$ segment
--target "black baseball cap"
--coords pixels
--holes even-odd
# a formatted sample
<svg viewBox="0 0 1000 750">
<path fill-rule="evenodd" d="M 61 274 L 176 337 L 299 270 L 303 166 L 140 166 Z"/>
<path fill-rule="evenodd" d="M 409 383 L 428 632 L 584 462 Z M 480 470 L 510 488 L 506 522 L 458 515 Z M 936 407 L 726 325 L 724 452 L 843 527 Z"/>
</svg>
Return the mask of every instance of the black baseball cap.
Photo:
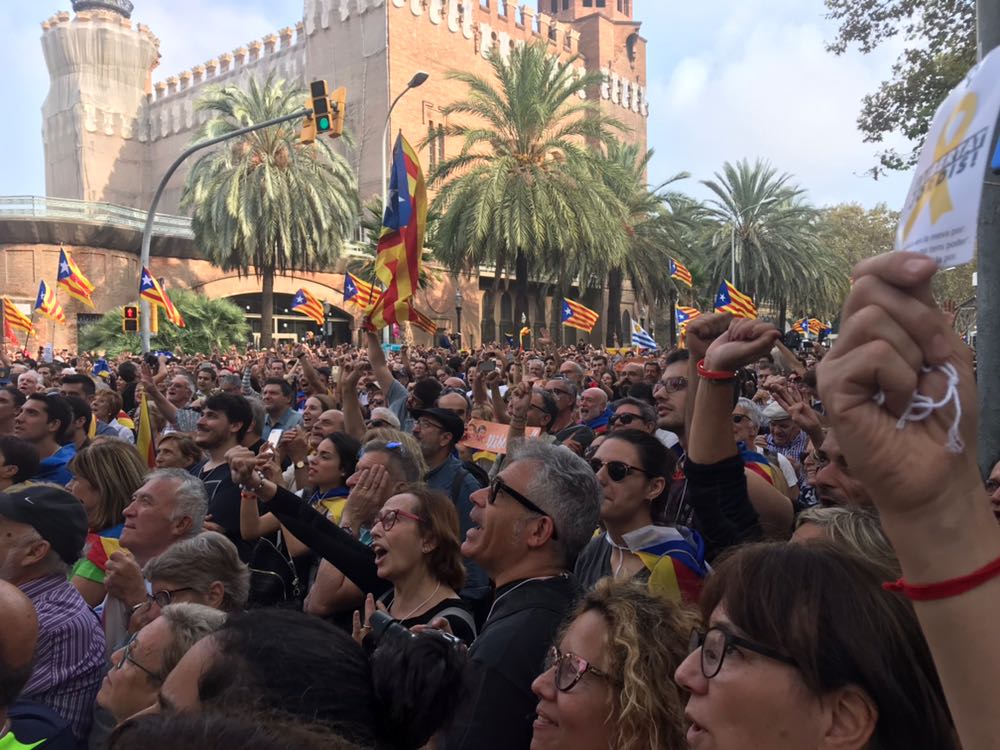
<svg viewBox="0 0 1000 750">
<path fill-rule="evenodd" d="M 0 493 L 0 515 L 10 520 L 32 526 L 51 546 L 67 564 L 73 564 L 79 559 L 84 547 L 88 530 L 86 511 L 79 500 L 63 488 L 51 485 L 39 484 L 9 488 L 6 492 Z"/>
<path fill-rule="evenodd" d="M 465 423 L 462 418 L 453 412 L 446 409 L 435 407 L 415 410 L 410 413 L 416 419 L 425 417 L 441 425 L 442 431 L 450 433 L 453 437 L 453 443 L 456 443 L 463 438 L 465 431 Z"/>
</svg>

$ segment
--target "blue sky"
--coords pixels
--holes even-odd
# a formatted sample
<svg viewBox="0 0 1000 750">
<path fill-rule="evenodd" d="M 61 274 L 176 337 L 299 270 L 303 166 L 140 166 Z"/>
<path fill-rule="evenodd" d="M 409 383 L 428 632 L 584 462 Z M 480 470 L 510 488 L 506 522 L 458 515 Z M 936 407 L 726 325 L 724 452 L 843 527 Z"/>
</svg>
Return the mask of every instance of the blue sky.
<svg viewBox="0 0 1000 750">
<path fill-rule="evenodd" d="M 648 45 L 647 66 L 650 94 L 649 144 L 656 152 L 649 175 L 653 184 L 683 170 L 693 177 L 675 186 L 701 199 L 708 193 L 697 181 L 711 178 L 726 160 L 766 158 L 782 172 L 790 172 L 817 206 L 852 201 L 868 205 L 884 202 L 897 209 L 905 197 L 910 175 L 902 173 L 875 181 L 863 173 L 875 163 L 876 144 L 864 144 L 855 124 L 862 97 L 886 77 L 900 47 L 892 45 L 869 56 L 852 53 L 838 58 L 826 52 L 823 44 L 833 38 L 835 27 L 825 19 L 823 0 L 700 0 L 690 3 L 661 0 L 633 0 Z M 6 31 L 0 49 L 0 91 L 7 115 L 0 119 L 0 141 L 6 145 L 6 159 L 0 174 L 0 195 L 44 195 L 44 168 L 41 135 L 41 106 L 48 88 L 48 75 L 40 47 L 41 22 L 58 10 L 69 10 L 70 0 L 35 0 L 31 3 L 0 1 L 0 27 Z M 154 79 L 165 78 L 301 19 L 303 0 L 135 0 L 134 20 L 147 24 L 161 40 L 162 59 Z"/>
</svg>

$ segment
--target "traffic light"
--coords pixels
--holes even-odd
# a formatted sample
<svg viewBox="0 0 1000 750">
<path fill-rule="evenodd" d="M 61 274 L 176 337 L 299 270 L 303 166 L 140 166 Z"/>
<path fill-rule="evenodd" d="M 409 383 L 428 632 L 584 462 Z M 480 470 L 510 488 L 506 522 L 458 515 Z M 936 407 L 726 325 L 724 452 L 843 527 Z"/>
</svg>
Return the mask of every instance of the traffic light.
<svg viewBox="0 0 1000 750">
<path fill-rule="evenodd" d="M 315 142 L 316 136 L 316 128 L 315 121 L 310 115 L 304 119 L 300 133 L 300 142 L 303 144 L 311 144 Z"/>
<path fill-rule="evenodd" d="M 139 310 L 138 306 L 130 306 L 123 307 L 123 313 L 122 328 L 123 332 L 131 332 L 135 333 L 139 332 Z"/>
<path fill-rule="evenodd" d="M 310 87 L 311 101 L 313 113 L 312 118 L 315 128 L 315 133 L 319 136 L 330 131 L 333 123 L 331 115 L 331 109 L 326 80 L 318 80 L 311 82 Z"/>
<path fill-rule="evenodd" d="M 341 136 L 343 132 L 346 116 L 346 88 L 340 87 L 330 94 L 329 101 L 332 111 L 332 122 L 330 130 L 330 136 L 334 138 Z"/>
</svg>

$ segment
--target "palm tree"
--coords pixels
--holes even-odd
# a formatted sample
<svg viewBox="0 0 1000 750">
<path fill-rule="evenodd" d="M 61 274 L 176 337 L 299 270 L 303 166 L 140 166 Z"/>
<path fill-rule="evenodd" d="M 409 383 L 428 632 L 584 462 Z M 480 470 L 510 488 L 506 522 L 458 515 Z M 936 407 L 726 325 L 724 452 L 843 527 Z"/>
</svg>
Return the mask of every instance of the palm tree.
<svg viewBox="0 0 1000 750">
<path fill-rule="evenodd" d="M 678 191 L 664 191 L 670 184 L 691 176 L 686 172 L 678 173 L 656 186 L 650 188 L 645 180 L 653 150 L 641 153 L 638 145 L 615 142 L 608 146 L 602 171 L 606 184 L 621 200 L 625 209 L 623 228 L 626 234 L 627 252 L 603 266 L 608 288 L 606 343 L 611 345 L 616 334 L 621 342 L 625 342 L 627 332 L 622 331 L 620 311 L 623 281 L 629 279 L 636 299 L 645 305 L 670 309 L 670 321 L 677 290 L 667 271 L 671 256 L 688 262 L 686 232 L 693 227 L 700 207 Z"/>
<path fill-rule="evenodd" d="M 240 307 L 227 299 L 212 299 L 184 289 L 172 289 L 169 293 L 171 300 L 184 318 L 186 328 L 179 328 L 168 322 L 161 310 L 159 317 L 159 332 L 152 337 L 152 349 L 208 354 L 216 350 L 223 351 L 234 345 L 243 348 L 251 338 L 250 328 Z M 111 357 L 126 352 L 141 352 L 140 339 L 136 334 L 122 332 L 122 307 L 101 316 L 101 319 L 81 329 L 79 339 L 79 351 L 106 351 Z"/>
<path fill-rule="evenodd" d="M 271 345 L 274 277 L 292 270 L 311 271 L 328 270 L 333 266 L 353 228 L 358 211 L 357 182 L 348 162 L 333 150 L 328 139 L 318 138 L 313 145 L 301 144 L 297 124 L 288 123 L 250 133 L 202 157 L 191 169 L 182 194 L 181 207 L 191 210 L 196 243 L 216 266 L 246 274 L 252 270 L 262 281 L 261 346 Z M 197 140 L 213 137 L 298 110 L 307 94 L 271 76 L 262 84 L 251 78 L 246 90 L 233 85 L 208 87 L 196 104 L 196 109 L 216 115 L 201 127 Z"/>
<path fill-rule="evenodd" d="M 625 126 L 601 112 L 595 99 L 579 99 L 580 91 L 593 90 L 602 82 L 600 73 L 578 75 L 575 58 L 561 61 L 549 53 L 546 43 L 536 43 L 511 50 L 506 59 L 495 50 L 490 60 L 495 77 L 487 78 L 457 70 L 448 77 L 468 86 L 468 97 L 443 108 L 450 120 L 445 134 L 462 140 L 460 152 L 438 164 L 429 181 L 438 189 L 432 208 L 441 214 L 435 253 L 452 271 L 471 270 L 483 263 L 496 267 L 495 291 L 503 272 L 513 270 L 515 277 L 515 320 L 528 310 L 527 286 L 529 274 L 554 276 L 558 290 L 564 293 L 578 271 L 586 269 L 594 257 L 619 258 L 625 249 L 621 203 L 600 177 L 599 147 L 607 146 Z"/>
<path fill-rule="evenodd" d="M 805 190 L 791 183 L 792 175 L 779 173 L 769 164 L 759 161 L 752 165 L 745 159 L 735 165 L 725 162 L 721 175 L 717 173 L 715 179 L 702 182 L 717 196 L 706 203 L 706 214 L 717 223 L 708 238 L 709 269 L 716 285 L 730 276 L 735 247 L 738 279 L 731 279 L 741 291 L 754 297 L 758 303 L 769 302 L 775 307 L 779 326 L 784 326 L 787 309 L 809 309 L 828 306 L 846 286 L 847 274 L 835 257 L 823 253 L 818 232 L 818 211 L 805 201 Z"/>
</svg>

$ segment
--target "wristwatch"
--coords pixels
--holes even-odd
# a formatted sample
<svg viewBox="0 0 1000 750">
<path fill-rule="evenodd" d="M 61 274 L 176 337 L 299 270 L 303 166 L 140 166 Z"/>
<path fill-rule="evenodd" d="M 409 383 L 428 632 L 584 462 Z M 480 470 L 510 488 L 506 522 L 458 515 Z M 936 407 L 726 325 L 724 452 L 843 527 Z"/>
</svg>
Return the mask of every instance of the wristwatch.
<svg viewBox="0 0 1000 750">
<path fill-rule="evenodd" d="M 299 460 L 294 463 L 294 466 L 295 470 L 300 470 L 306 468 L 307 464 L 305 460 Z"/>
</svg>

